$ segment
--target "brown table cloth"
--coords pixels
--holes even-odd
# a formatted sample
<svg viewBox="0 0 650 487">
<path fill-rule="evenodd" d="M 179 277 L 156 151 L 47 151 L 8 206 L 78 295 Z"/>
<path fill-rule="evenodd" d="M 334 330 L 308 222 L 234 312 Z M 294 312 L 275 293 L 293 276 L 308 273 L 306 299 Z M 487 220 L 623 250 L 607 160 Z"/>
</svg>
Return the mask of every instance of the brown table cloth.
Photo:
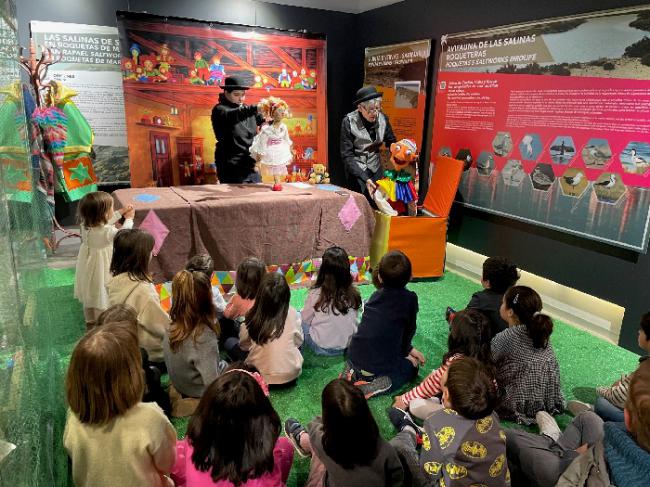
<svg viewBox="0 0 650 487">
<path fill-rule="evenodd" d="M 209 253 L 214 260 L 216 270 L 234 271 L 242 259 L 250 255 L 260 257 L 269 265 L 293 264 L 320 257 L 327 248 L 333 245 L 340 245 L 352 256 L 363 257 L 368 255 L 374 226 L 374 214 L 366 199 L 360 194 L 342 188 L 337 191 L 324 190 L 317 187 L 301 188 L 284 185 L 283 191 L 273 192 L 269 185 L 212 185 L 156 188 L 136 188 L 117 190 L 113 194 L 118 209 L 130 204 L 136 209 L 135 227 L 138 228 L 151 209 L 169 230 L 157 256 L 153 257 L 150 268 L 156 282 L 170 281 L 178 270 L 182 269 L 189 258 L 199 253 Z M 338 214 L 346 204 L 358 207 L 359 216 L 348 232 Z"/>
</svg>

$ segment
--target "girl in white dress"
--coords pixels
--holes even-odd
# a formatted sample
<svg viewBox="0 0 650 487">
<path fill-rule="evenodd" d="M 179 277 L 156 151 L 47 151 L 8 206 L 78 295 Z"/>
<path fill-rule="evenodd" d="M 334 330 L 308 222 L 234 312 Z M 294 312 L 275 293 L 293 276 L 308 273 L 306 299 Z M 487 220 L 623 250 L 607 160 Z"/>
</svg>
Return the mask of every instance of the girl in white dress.
<svg viewBox="0 0 650 487">
<path fill-rule="evenodd" d="M 109 269 L 113 251 L 113 240 L 119 229 L 114 226 L 121 218 L 126 218 L 122 228 L 132 228 L 135 211 L 131 205 L 120 211 L 113 211 L 113 199 L 107 192 L 98 191 L 86 195 L 80 202 L 78 211 L 81 224 L 81 235 L 82 241 L 77 259 L 74 292 L 74 296 L 82 303 L 86 322 L 91 324 L 96 320 L 100 313 L 109 307 L 109 302 L 106 285 L 111 278 Z"/>
<path fill-rule="evenodd" d="M 292 144 L 287 127 L 283 122 L 283 119 L 290 116 L 287 103 L 277 97 L 270 97 L 259 101 L 258 110 L 266 119 L 272 119 L 272 123 L 263 126 L 253 140 L 250 150 L 251 155 L 261 166 L 264 173 L 272 175 L 274 179 L 273 191 L 279 191 L 283 189 L 279 182 L 288 174 L 287 165 L 293 161 Z"/>
</svg>

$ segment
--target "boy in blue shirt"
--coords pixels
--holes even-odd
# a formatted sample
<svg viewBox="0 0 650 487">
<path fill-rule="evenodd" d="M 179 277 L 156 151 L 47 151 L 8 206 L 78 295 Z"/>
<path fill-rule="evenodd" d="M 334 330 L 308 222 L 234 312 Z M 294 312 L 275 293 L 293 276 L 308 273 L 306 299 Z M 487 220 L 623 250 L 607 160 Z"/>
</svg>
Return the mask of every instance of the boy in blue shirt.
<svg viewBox="0 0 650 487">
<path fill-rule="evenodd" d="M 357 383 L 368 398 L 378 394 L 397 390 L 417 376 L 419 366 L 426 362 L 422 353 L 413 347 L 411 341 L 415 334 L 418 309 L 418 296 L 405 288 L 412 275 L 411 264 L 407 256 L 400 251 L 391 251 L 384 255 L 373 275 L 373 282 L 378 289 L 365 304 L 363 314 L 357 331 L 352 337 L 348 348 L 346 366 L 344 376 Z"/>
</svg>

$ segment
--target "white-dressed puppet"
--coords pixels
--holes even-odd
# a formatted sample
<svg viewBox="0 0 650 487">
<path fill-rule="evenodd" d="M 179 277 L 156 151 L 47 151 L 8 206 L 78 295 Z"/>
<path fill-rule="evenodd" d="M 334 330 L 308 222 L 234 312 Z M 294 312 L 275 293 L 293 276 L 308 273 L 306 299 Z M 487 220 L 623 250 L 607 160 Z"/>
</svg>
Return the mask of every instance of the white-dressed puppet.
<svg viewBox="0 0 650 487">
<path fill-rule="evenodd" d="M 293 143 L 290 139 L 287 127 L 282 121 L 290 115 L 287 103 L 277 97 L 270 97 L 261 100 L 258 105 L 258 111 L 267 119 L 272 119 L 271 123 L 263 126 L 253 140 L 250 150 L 251 155 L 262 167 L 262 173 L 272 175 L 274 179 L 273 191 L 282 190 L 281 182 L 288 173 L 287 166 L 293 159 L 292 147 Z"/>
</svg>

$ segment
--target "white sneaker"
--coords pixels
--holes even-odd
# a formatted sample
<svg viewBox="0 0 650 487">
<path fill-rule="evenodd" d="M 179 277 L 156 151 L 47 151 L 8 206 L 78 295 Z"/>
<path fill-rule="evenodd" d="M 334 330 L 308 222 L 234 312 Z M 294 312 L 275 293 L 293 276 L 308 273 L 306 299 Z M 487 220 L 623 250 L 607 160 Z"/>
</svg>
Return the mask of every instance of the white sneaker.
<svg viewBox="0 0 650 487">
<path fill-rule="evenodd" d="M 591 405 L 587 403 L 577 400 L 570 400 L 567 404 L 567 408 L 574 417 L 585 411 L 592 411 L 593 409 Z"/>
<path fill-rule="evenodd" d="M 541 434 L 543 434 L 551 438 L 555 441 L 557 441 L 561 435 L 561 431 L 557 423 L 554 418 L 550 414 L 545 411 L 540 411 L 536 413 L 536 421 L 538 425 Z"/>
</svg>

